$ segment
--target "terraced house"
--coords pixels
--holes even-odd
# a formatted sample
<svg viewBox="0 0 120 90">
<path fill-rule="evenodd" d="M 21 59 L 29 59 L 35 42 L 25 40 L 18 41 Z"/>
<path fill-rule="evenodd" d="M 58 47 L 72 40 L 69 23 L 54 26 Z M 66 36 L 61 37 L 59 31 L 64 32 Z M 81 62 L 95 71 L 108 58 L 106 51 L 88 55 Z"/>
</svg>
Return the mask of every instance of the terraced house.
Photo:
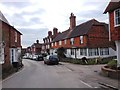
<svg viewBox="0 0 120 90">
<path fill-rule="evenodd" d="M 19 59 L 21 52 L 21 47 L 22 49 L 21 42 L 21 36 L 22 34 L 12 26 L 11 26 L 7 20 L 1 12 L 0 10 L 0 26 L 1 24 L 0 29 L 0 64 L 2 64 L 3 68 L 5 68 L 10 65 L 12 65 L 12 62 L 18 62 L 19 60 Z"/>
<path fill-rule="evenodd" d="M 106 13 L 108 12 L 109 14 L 109 27 L 110 27 L 109 31 L 109 35 L 110 41 L 114 41 L 116 43 L 117 53 L 117 57 L 119 67 L 120 65 L 120 0 L 116 0 L 116 1 L 111 0 L 111 1 L 108 5 L 105 11 L 103 12 Z"/>
<path fill-rule="evenodd" d="M 73 13 L 71 13 L 70 20 L 70 28 L 68 30 L 64 31 L 61 33 L 57 33 L 57 35 L 53 38 L 51 42 L 49 42 L 50 44 L 50 53 L 55 54 L 56 50 L 61 47 L 63 47 L 67 50 L 66 51 L 65 53 L 67 57 L 76 58 L 80 58 L 84 57 L 88 58 L 105 57 L 115 56 L 116 55 L 115 46 L 114 42 L 109 42 L 109 35 L 108 28 L 108 24 L 101 22 L 98 21 L 94 19 L 88 21 L 76 26 L 76 15 L 75 17 Z"/>
</svg>

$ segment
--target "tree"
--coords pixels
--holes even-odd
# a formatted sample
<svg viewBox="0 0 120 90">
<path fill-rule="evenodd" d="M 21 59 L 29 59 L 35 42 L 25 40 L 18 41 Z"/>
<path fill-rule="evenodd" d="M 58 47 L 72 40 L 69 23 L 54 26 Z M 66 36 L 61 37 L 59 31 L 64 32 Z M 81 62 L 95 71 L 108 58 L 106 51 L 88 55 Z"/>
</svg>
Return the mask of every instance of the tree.
<svg viewBox="0 0 120 90">
<path fill-rule="evenodd" d="M 65 48 L 61 47 L 57 49 L 57 55 L 59 59 L 60 61 L 61 59 L 66 57 L 64 53 L 65 53 Z"/>
</svg>

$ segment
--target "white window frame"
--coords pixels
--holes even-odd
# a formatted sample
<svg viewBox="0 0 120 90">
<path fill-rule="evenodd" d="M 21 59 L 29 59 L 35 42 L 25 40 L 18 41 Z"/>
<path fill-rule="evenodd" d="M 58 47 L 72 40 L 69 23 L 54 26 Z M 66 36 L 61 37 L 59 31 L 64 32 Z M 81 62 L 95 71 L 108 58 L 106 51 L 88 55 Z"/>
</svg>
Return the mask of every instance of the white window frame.
<svg viewBox="0 0 120 90">
<path fill-rule="evenodd" d="M 65 46 L 67 44 L 67 40 L 65 38 L 64 42 Z"/>
<path fill-rule="evenodd" d="M 50 48 L 50 45 L 47 45 L 48 49 Z"/>
<path fill-rule="evenodd" d="M 119 17 L 120 19 L 120 16 L 116 17 L 116 11 L 118 11 L 119 9 L 119 14 L 120 12 L 120 8 L 118 9 L 117 8 L 114 12 L 114 26 L 116 27 L 120 26 L 120 24 L 117 24 L 116 22 L 116 18 L 118 20 Z"/>
<path fill-rule="evenodd" d="M 100 48 L 100 55 L 109 55 L 109 48 Z"/>
<path fill-rule="evenodd" d="M 83 36 L 80 36 L 80 44 L 83 44 Z"/>
<path fill-rule="evenodd" d="M 71 50 L 71 55 L 75 55 L 75 52 L 73 51 L 75 51 L 72 47 Z"/>
<path fill-rule="evenodd" d="M 17 42 L 17 32 L 15 32 L 15 42 Z"/>
<path fill-rule="evenodd" d="M 91 48 L 90 50 L 89 48 L 88 54 L 89 52 L 89 56 L 98 56 L 99 55 L 99 51 L 98 48 Z"/>
<path fill-rule="evenodd" d="M 74 38 L 71 38 L 70 40 L 70 44 L 73 45 L 74 45 Z"/>
<path fill-rule="evenodd" d="M 52 44 L 52 48 L 54 46 L 53 42 Z"/>
<path fill-rule="evenodd" d="M 51 37 L 50 39 L 50 43 L 52 41 Z"/>
<path fill-rule="evenodd" d="M 47 39 L 48 41 L 49 44 L 49 38 Z"/>
<path fill-rule="evenodd" d="M 80 52 L 81 57 L 83 54 L 83 56 L 87 56 L 87 49 L 86 48 L 82 48 L 81 47 Z"/>
<path fill-rule="evenodd" d="M 55 42 L 55 46 L 57 46 L 57 42 Z"/>
<path fill-rule="evenodd" d="M 59 45 L 62 45 L 62 41 L 59 41 Z"/>
</svg>

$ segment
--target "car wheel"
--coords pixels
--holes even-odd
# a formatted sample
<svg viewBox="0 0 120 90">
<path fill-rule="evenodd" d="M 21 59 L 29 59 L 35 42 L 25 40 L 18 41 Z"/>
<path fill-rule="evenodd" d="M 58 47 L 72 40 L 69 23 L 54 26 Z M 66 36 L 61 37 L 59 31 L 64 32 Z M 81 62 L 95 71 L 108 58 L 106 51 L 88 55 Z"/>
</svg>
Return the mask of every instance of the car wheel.
<svg viewBox="0 0 120 90">
<path fill-rule="evenodd" d="M 44 63 L 45 64 L 46 64 L 45 60 Z"/>
<path fill-rule="evenodd" d="M 56 62 L 55 64 L 58 65 L 60 63 Z"/>
</svg>

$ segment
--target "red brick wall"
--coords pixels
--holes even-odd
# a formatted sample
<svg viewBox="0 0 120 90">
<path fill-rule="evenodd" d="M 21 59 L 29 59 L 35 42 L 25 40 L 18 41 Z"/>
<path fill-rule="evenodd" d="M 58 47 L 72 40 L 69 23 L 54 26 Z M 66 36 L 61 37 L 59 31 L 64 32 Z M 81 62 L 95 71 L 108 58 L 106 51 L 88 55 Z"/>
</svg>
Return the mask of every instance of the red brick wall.
<svg viewBox="0 0 120 90">
<path fill-rule="evenodd" d="M 17 35 L 17 47 L 21 47 L 21 36 L 18 32 Z"/>
<path fill-rule="evenodd" d="M 9 45 L 9 40 L 10 42 L 9 37 L 10 37 L 9 34 L 9 29 L 10 29 L 9 25 L 5 24 L 7 23 L 2 23 L 3 36 L 5 45 L 5 51 L 4 49 L 5 53 L 5 58 L 4 56 L 5 61 L 4 65 L 7 66 L 5 65 L 9 65 L 10 61 L 9 58 L 10 60 L 10 56 Z"/>
<path fill-rule="evenodd" d="M 57 48 L 62 47 L 66 48 L 77 47 L 86 47 L 87 43 L 87 37 L 85 35 L 83 38 L 83 44 L 80 44 L 80 37 L 78 36 L 79 37 L 75 37 L 74 40 L 74 45 L 70 45 L 70 39 L 66 39 L 66 44 L 64 44 L 64 40 L 62 40 L 62 45 L 59 45 L 59 42 L 57 42 L 57 46 L 56 47 L 54 42 L 54 46 L 51 48 Z"/>
<path fill-rule="evenodd" d="M 10 47 L 21 47 L 21 37 L 20 33 L 19 33 L 16 31 L 17 30 L 11 27 L 10 34 Z M 15 33 L 17 32 L 17 42 L 15 42 Z"/>
<path fill-rule="evenodd" d="M 15 43 L 15 32 L 13 28 L 11 28 L 10 33 L 10 47 L 15 47 L 16 46 Z"/>
<path fill-rule="evenodd" d="M 120 40 L 120 25 L 119 27 L 115 27 L 114 24 L 114 12 L 110 12 L 109 15 L 110 28 L 111 34 L 111 39 L 112 41 L 119 40 Z"/>
<path fill-rule="evenodd" d="M 88 47 L 92 47 L 90 48 L 95 47 L 105 47 L 109 45 L 109 33 L 106 31 L 104 26 L 92 26 L 92 27 L 88 34 Z"/>
<path fill-rule="evenodd" d="M 5 67 L 9 65 L 10 65 L 10 48 L 13 46 L 15 46 L 15 29 L 13 28 L 9 25 L 3 22 L 2 21 L 2 26 L 3 34 L 5 45 L 5 51 L 4 49 L 5 53 L 5 64 L 4 62 L 3 67 Z M 21 40 L 19 32 L 18 34 L 18 42 L 16 43 L 16 47 L 19 46 L 21 46 Z"/>
</svg>

